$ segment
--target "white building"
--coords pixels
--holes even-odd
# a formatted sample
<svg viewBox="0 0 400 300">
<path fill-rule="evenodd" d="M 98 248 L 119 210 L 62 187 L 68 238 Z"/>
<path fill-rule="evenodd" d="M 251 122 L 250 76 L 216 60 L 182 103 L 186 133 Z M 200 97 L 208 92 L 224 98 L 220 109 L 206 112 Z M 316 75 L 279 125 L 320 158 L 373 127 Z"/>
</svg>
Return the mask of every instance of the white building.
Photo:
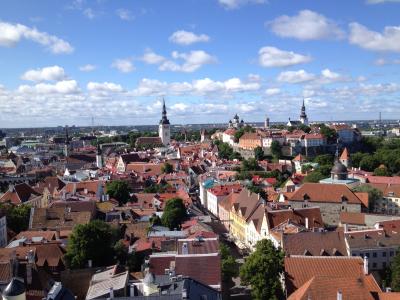
<svg viewBox="0 0 400 300">
<path fill-rule="evenodd" d="M 168 145 L 170 142 L 170 123 L 167 117 L 165 102 L 163 98 L 163 104 L 162 117 L 159 124 L 159 137 L 160 137 L 162 142 L 164 145 Z"/>
</svg>

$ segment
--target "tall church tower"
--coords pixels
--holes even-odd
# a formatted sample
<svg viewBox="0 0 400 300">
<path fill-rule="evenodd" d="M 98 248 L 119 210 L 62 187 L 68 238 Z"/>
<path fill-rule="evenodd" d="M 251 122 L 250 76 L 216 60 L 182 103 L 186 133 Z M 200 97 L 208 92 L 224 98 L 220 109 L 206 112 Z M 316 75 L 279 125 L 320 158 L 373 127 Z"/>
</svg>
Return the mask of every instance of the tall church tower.
<svg viewBox="0 0 400 300">
<path fill-rule="evenodd" d="M 166 107 L 165 105 L 165 101 L 163 98 L 163 106 L 162 113 L 162 117 L 159 123 L 159 137 L 160 137 L 162 142 L 164 145 L 168 145 L 170 142 L 170 123 L 167 117 Z"/>
<path fill-rule="evenodd" d="M 64 156 L 67 157 L 69 156 L 70 144 L 68 130 L 68 126 L 66 126 L 65 129 L 65 137 L 64 152 Z"/>
<path fill-rule="evenodd" d="M 304 100 L 304 99 L 303 97 L 303 101 L 301 109 L 300 118 L 300 122 L 305 125 L 308 125 L 308 119 L 306 114 L 306 110 Z"/>
<path fill-rule="evenodd" d="M 97 140 L 97 146 L 96 161 L 96 165 L 99 169 L 103 168 L 103 160 L 101 148 L 99 143 Z"/>
</svg>

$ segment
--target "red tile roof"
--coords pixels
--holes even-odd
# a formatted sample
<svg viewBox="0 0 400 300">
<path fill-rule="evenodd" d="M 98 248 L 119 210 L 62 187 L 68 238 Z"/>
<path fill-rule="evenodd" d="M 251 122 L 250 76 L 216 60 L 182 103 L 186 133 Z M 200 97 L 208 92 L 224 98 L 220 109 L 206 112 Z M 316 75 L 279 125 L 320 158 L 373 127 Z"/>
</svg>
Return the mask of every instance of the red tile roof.
<svg viewBox="0 0 400 300">
<path fill-rule="evenodd" d="M 306 199 L 310 202 L 321 202 L 336 203 L 340 203 L 344 200 L 343 197 L 346 199 L 349 204 L 361 204 L 361 201 L 346 185 L 338 184 L 308 183 L 304 183 L 289 199 L 289 201 L 303 201 Z"/>
<path fill-rule="evenodd" d="M 369 291 L 381 291 L 379 287 L 373 278 L 369 277 L 373 275 L 365 276 L 363 270 L 363 259 L 360 257 L 339 257 L 291 256 L 284 259 L 286 287 L 289 295 L 301 287 L 311 279 L 314 277 L 328 277 L 332 282 L 337 279 L 345 278 L 350 279 L 359 279 L 363 281 Z"/>
</svg>

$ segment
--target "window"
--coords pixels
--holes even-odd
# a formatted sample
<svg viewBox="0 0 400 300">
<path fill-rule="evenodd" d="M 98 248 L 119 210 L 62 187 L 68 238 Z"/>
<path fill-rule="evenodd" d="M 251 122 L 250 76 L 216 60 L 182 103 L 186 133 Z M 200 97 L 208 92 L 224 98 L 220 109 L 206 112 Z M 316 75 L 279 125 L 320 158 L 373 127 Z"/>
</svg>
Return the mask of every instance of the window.
<svg viewBox="0 0 400 300">
<path fill-rule="evenodd" d="M 377 253 L 375 252 L 373 252 L 373 257 L 376 258 L 377 257 Z"/>
<path fill-rule="evenodd" d="M 382 254 L 383 257 L 386 257 L 386 254 L 388 253 L 384 252 Z"/>
<path fill-rule="evenodd" d="M 373 268 L 376 268 L 377 266 L 376 262 L 375 264 L 374 262 L 372 265 Z"/>
<path fill-rule="evenodd" d="M 369 253 L 365 253 L 365 255 L 368 259 L 370 255 L 369 254 Z"/>
<path fill-rule="evenodd" d="M 390 251 L 390 256 L 391 258 L 394 254 L 394 252 L 392 251 Z"/>
</svg>

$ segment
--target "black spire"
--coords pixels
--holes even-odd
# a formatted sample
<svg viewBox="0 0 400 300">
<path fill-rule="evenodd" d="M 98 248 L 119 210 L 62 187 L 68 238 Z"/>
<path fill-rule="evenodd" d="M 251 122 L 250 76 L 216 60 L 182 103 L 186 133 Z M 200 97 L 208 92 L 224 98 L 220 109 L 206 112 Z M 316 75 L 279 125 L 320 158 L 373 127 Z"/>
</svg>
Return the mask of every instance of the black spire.
<svg viewBox="0 0 400 300">
<path fill-rule="evenodd" d="M 99 141 L 97 139 L 97 155 L 101 155 L 102 154 Z"/>
<path fill-rule="evenodd" d="M 65 128 L 65 144 L 68 145 L 69 145 L 69 138 L 68 129 L 68 125 L 66 125 Z"/>
<path fill-rule="evenodd" d="M 163 97 L 163 104 L 162 115 L 162 119 L 160 120 L 160 124 L 164 125 L 169 124 L 170 124 L 169 119 L 168 121 L 167 114 L 166 110 L 165 101 Z"/>
<path fill-rule="evenodd" d="M 307 118 L 305 105 L 304 98 L 303 99 L 301 110 L 300 118 Z"/>
</svg>

